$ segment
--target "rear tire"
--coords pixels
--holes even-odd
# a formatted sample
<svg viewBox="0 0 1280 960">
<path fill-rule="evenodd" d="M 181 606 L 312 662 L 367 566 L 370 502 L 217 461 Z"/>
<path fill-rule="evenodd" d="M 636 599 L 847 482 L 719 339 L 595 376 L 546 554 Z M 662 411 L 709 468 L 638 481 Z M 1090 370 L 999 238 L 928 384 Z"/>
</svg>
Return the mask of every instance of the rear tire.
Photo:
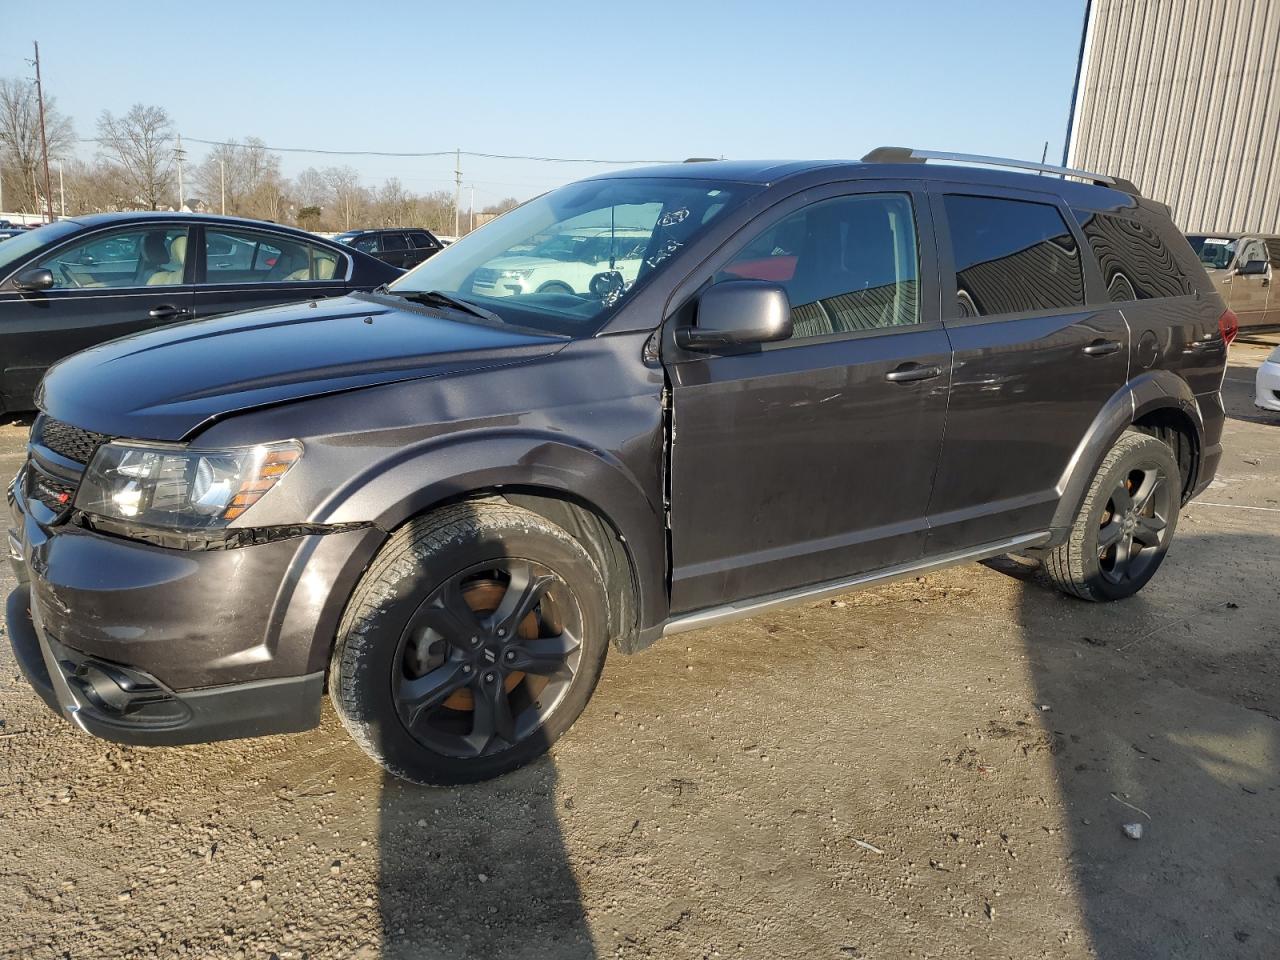
<svg viewBox="0 0 1280 960">
<path fill-rule="evenodd" d="M 1150 580 L 1163 560 L 1176 527 L 1181 499 L 1181 475 L 1171 449 L 1156 437 L 1130 429 L 1119 438 L 1099 467 L 1072 526 L 1068 540 L 1045 554 L 1044 571 L 1057 588 L 1071 595 L 1095 602 L 1115 601 L 1134 595 Z"/>
<path fill-rule="evenodd" d="M 607 607 L 603 578 L 585 549 L 559 526 L 532 512 L 498 501 L 471 501 L 448 506 L 399 527 L 374 560 L 349 601 L 331 663 L 328 690 L 341 720 L 359 746 L 390 773 L 416 784 L 443 785 L 481 781 L 514 770 L 544 753 L 581 713 L 595 688 L 607 653 Z"/>
</svg>

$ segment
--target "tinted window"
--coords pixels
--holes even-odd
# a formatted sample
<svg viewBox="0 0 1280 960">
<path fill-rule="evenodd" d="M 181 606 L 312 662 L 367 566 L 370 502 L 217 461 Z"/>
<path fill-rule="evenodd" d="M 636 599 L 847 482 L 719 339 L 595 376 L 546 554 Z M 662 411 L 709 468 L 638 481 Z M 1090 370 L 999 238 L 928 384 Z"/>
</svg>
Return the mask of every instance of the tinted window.
<svg viewBox="0 0 1280 960">
<path fill-rule="evenodd" d="M 1047 204 L 977 196 L 947 195 L 944 199 L 955 263 L 959 312 L 963 316 L 995 315 L 1056 309 L 1084 305 L 1082 269 L 1077 243 L 1057 209 Z"/>
<path fill-rule="evenodd" d="M 206 229 L 206 283 L 289 282 L 333 279 L 339 271 L 338 254 L 331 250 L 289 238 L 248 231 Z"/>
<path fill-rule="evenodd" d="M 378 235 L 362 235 L 346 242 L 351 246 L 360 251 L 372 254 L 379 251 Z"/>
<path fill-rule="evenodd" d="M 415 247 L 431 249 L 438 246 L 427 233 L 421 232 L 414 232 L 409 234 L 409 237 Z"/>
<path fill-rule="evenodd" d="M 188 229 L 154 225 L 97 233 L 78 243 L 74 243 L 43 259 L 36 266 L 51 269 L 55 288 L 91 288 L 177 285 L 184 281 Z"/>
<path fill-rule="evenodd" d="M 382 246 L 384 251 L 397 251 L 407 249 L 407 245 L 404 235 L 396 233 L 388 233 L 382 235 Z"/>
<path fill-rule="evenodd" d="M 1076 216 L 1097 259 L 1109 299 L 1114 302 L 1181 296 L 1195 293 L 1191 281 L 1158 234 L 1148 226 L 1126 217 L 1077 211 Z M 1229 259 L 1235 244 L 1211 238 L 1202 242 L 1198 256 L 1208 265 L 1217 265 L 1217 259 L 1224 256 Z"/>
<path fill-rule="evenodd" d="M 794 339 L 919 323 L 917 291 L 918 262 L 913 211 L 910 197 L 896 193 L 839 198 L 816 203 L 782 219 L 755 237 L 717 276 L 717 280 L 737 278 L 769 280 L 785 286 L 791 303 Z"/>
</svg>

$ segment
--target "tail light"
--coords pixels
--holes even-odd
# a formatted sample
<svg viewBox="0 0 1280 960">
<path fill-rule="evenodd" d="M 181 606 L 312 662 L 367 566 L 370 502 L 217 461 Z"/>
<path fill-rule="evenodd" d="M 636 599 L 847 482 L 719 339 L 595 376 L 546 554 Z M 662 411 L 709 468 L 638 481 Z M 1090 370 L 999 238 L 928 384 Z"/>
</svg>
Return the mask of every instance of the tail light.
<svg viewBox="0 0 1280 960">
<path fill-rule="evenodd" d="M 1232 311 L 1226 308 L 1219 318 L 1218 323 L 1220 332 L 1225 343 L 1229 345 L 1233 342 L 1238 333 L 1238 316 Z"/>
</svg>

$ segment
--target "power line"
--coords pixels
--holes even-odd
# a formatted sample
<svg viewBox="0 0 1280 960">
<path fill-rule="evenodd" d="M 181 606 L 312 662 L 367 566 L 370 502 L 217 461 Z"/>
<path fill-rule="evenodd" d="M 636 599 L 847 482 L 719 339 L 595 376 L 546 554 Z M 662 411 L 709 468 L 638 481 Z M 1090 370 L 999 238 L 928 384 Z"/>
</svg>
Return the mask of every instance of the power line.
<svg viewBox="0 0 1280 960">
<path fill-rule="evenodd" d="M 655 159 L 610 159 L 553 157 L 526 155 L 512 155 L 463 150 L 423 151 L 412 152 L 359 150 L 339 150 L 316 148 L 283 147 L 255 144 L 253 145 L 270 152 L 283 153 L 400 158 L 425 158 L 463 155 L 467 157 L 502 160 L 518 160 L 560 163 L 578 163 L 612 165 L 673 163 L 678 161 Z M 245 148 L 247 144 L 230 141 L 219 141 L 187 137 L 187 142 L 210 146 Z M 110 138 L 79 138 L 79 142 L 102 144 L 116 142 Z"/>
</svg>

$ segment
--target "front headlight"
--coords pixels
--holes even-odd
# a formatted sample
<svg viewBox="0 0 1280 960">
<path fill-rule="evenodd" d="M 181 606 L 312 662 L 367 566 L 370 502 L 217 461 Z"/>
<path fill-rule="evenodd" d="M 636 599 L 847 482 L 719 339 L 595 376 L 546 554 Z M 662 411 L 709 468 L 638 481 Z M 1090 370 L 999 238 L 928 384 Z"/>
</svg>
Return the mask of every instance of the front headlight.
<svg viewBox="0 0 1280 960">
<path fill-rule="evenodd" d="M 302 446 L 294 441 L 244 448 L 220 450 L 199 450 L 155 444 L 110 442 L 96 451 L 77 493 L 75 507 L 87 514 L 167 528 L 207 528 L 224 526 L 241 516 L 282 478 L 302 454 Z"/>
<path fill-rule="evenodd" d="M 506 280 L 526 280 L 535 272 L 531 269 L 508 269 L 500 271 L 499 279 Z"/>
</svg>

